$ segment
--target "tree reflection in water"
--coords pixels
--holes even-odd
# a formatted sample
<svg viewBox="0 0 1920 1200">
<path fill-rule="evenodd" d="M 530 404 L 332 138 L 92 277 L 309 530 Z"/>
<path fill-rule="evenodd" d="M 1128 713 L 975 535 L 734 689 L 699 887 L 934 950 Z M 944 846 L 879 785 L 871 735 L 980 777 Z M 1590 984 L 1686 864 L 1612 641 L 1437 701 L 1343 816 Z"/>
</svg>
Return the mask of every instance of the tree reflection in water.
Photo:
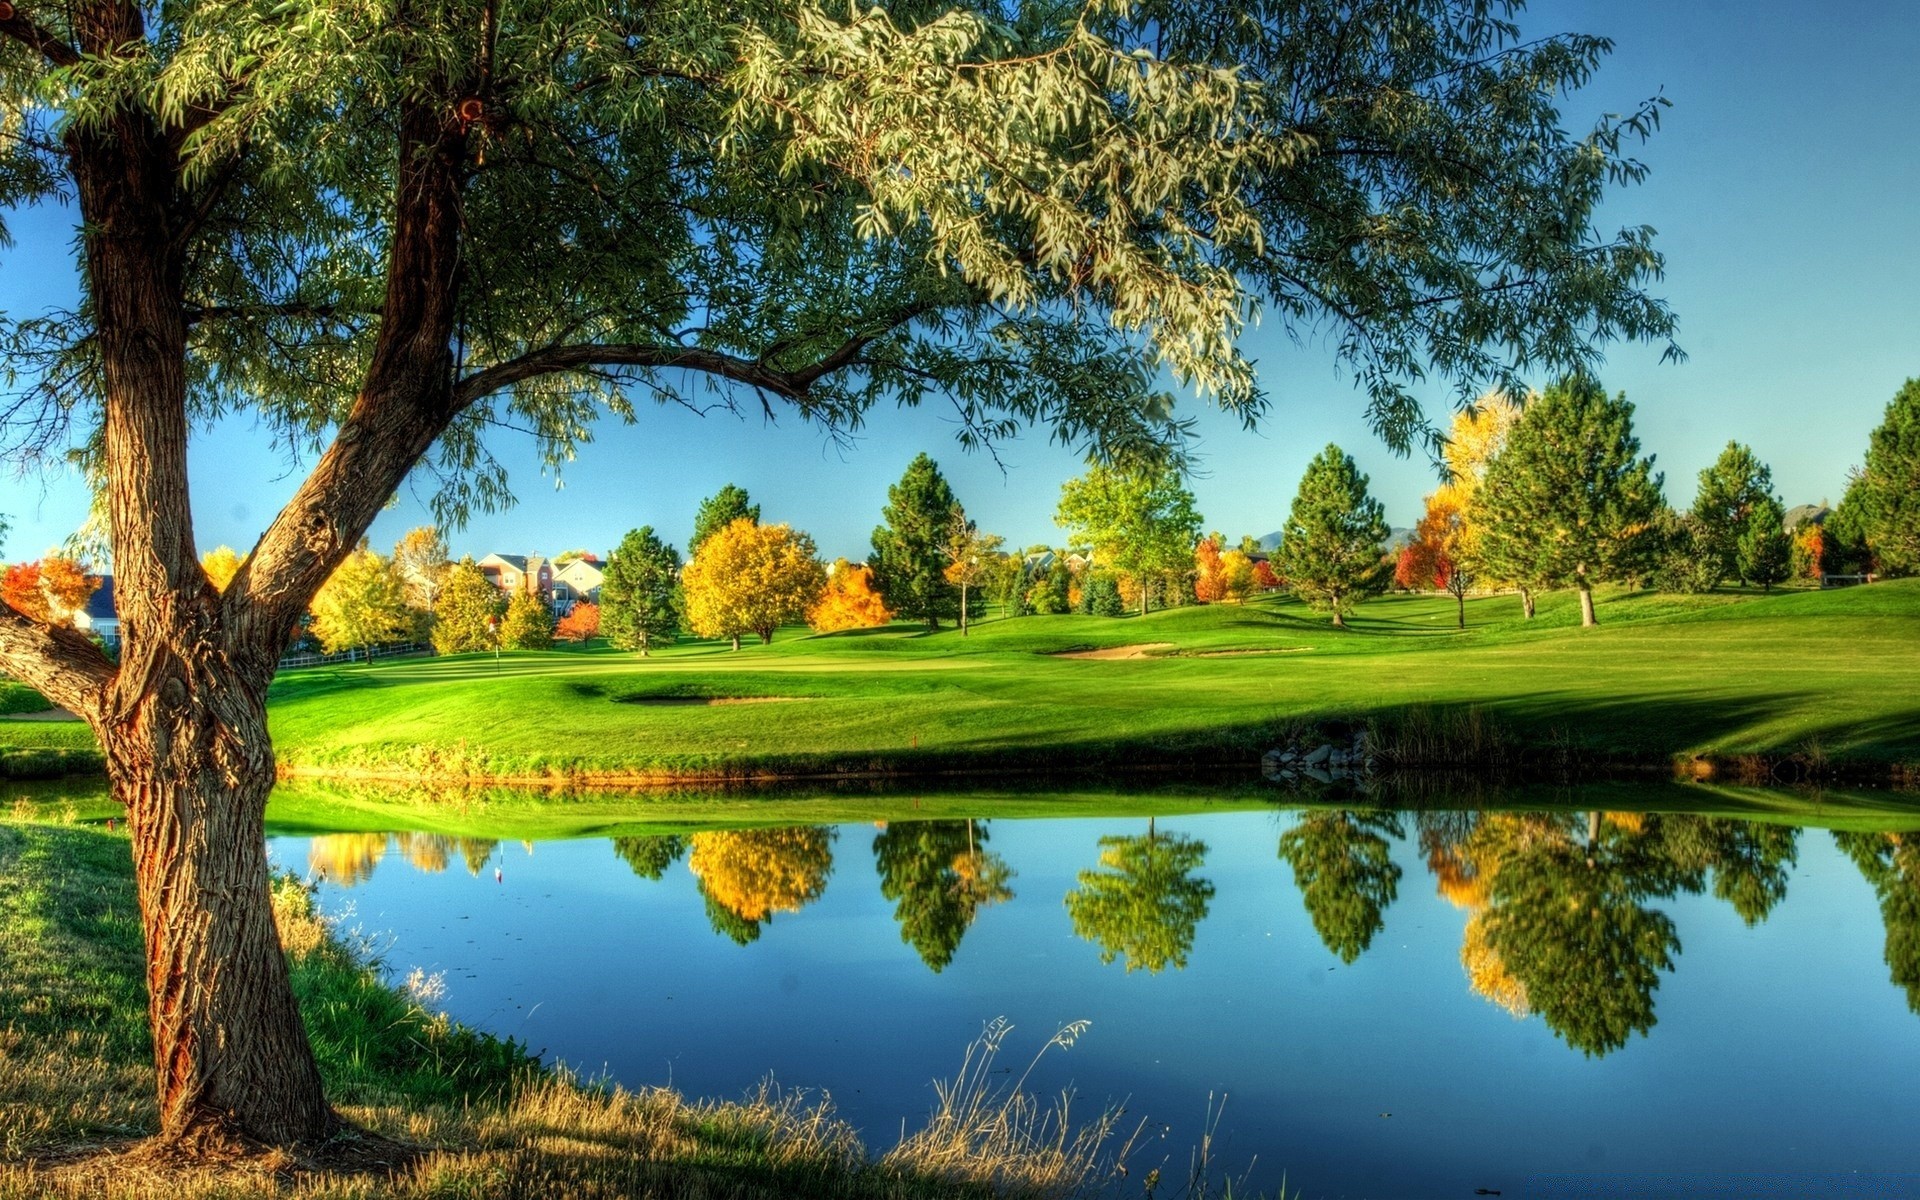
<svg viewBox="0 0 1920 1200">
<path fill-rule="evenodd" d="M 1893 983 L 1905 991 L 1910 1008 L 1920 1014 L 1920 834 L 1909 832 L 1836 832 L 1833 836 L 1840 849 L 1854 861 L 1879 898 L 1886 934 L 1884 957 Z"/>
<path fill-rule="evenodd" d="M 882 897 L 894 902 L 902 942 L 912 945 L 924 963 L 937 973 L 950 963 L 979 909 L 1014 898 L 1009 882 L 1014 874 L 1001 857 L 983 848 L 989 836 L 985 822 L 965 820 L 891 822 L 873 841 Z"/>
<path fill-rule="evenodd" d="M 710 921 L 715 929 L 743 946 L 757 939 L 763 926 L 777 912 L 795 912 L 823 895 L 832 864 L 831 845 L 833 829 L 797 826 L 772 829 L 700 832 L 690 836 L 689 868 L 697 878 Z"/>
<path fill-rule="evenodd" d="M 1143 969 L 1156 974 L 1169 965 L 1184 970 L 1199 922 L 1206 916 L 1215 886 L 1194 874 L 1203 864 L 1208 847 L 1201 841 L 1176 834 L 1159 835 L 1151 818 L 1145 836 L 1100 838 L 1100 868 L 1079 872 L 1078 887 L 1064 898 L 1076 935 L 1099 946 L 1103 964 L 1124 956 L 1126 971 Z"/>
<path fill-rule="evenodd" d="M 1404 836 L 1399 815 L 1390 812 L 1334 809 L 1311 809 L 1301 815 L 1299 823 L 1280 837 L 1278 856 L 1290 864 L 1302 901 L 1324 945 L 1344 961 L 1351 964 L 1371 943 L 1373 937 L 1383 926 L 1383 911 L 1395 900 L 1402 869 L 1391 860 L 1391 840 Z"/>
<path fill-rule="evenodd" d="M 446 871 L 457 854 L 472 875 L 478 876 L 498 846 L 497 840 L 412 832 L 392 833 L 345 833 L 316 836 L 308 844 L 308 870 L 311 877 L 348 888 L 368 881 L 386 854 L 390 841 L 410 864 L 424 873 L 435 874 Z"/>
</svg>

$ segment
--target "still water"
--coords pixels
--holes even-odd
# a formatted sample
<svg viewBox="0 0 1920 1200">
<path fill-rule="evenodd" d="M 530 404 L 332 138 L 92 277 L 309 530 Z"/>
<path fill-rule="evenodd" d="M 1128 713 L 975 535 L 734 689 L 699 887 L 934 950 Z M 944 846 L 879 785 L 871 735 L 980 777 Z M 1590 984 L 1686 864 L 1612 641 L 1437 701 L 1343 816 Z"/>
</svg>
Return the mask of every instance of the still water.
<svg viewBox="0 0 1920 1200">
<path fill-rule="evenodd" d="M 323 907 L 376 939 L 390 974 L 442 973 L 448 1013 L 593 1074 L 705 1096 L 736 1096 L 770 1074 L 784 1085 L 824 1089 L 876 1149 L 919 1120 L 986 1021 L 1013 1021 L 1003 1060 L 1018 1071 L 1061 1025 L 1092 1022 L 1070 1050 L 1049 1049 L 1030 1081 L 1041 1092 L 1071 1086 L 1087 1107 L 1117 1102 L 1151 1122 L 1133 1177 L 1158 1164 L 1179 1175 L 1223 1096 L 1213 1155 L 1244 1183 L 1316 1196 L 1660 1195 L 1719 1181 L 1699 1195 L 1920 1195 L 1920 838 L 1913 819 L 1846 818 L 1846 830 L 1700 814 L 1578 811 L 1388 811 L 1272 808 L 1185 816 L 919 820 L 896 810 L 884 821 L 522 842 L 421 834 L 349 833 L 272 839 L 275 862 L 319 880 Z"/>
</svg>

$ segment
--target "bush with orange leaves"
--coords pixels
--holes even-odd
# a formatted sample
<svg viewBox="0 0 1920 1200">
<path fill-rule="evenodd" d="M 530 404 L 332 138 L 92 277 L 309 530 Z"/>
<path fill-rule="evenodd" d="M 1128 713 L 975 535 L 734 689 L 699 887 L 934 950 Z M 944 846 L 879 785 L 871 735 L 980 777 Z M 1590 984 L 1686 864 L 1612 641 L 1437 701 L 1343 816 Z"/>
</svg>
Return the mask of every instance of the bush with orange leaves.
<svg viewBox="0 0 1920 1200">
<path fill-rule="evenodd" d="M 875 587 L 871 567 L 851 564 L 843 557 L 835 562 L 817 602 L 808 610 L 807 621 L 811 628 L 822 633 L 883 626 L 891 622 L 894 616 Z"/>
</svg>

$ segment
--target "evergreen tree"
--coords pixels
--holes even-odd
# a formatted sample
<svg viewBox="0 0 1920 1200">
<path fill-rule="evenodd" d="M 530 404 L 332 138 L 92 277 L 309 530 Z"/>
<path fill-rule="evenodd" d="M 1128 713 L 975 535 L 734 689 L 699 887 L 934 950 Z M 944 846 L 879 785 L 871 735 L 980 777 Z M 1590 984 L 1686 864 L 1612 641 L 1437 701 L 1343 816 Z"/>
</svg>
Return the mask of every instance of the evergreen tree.
<svg viewBox="0 0 1920 1200">
<path fill-rule="evenodd" d="M 1750 510 L 1737 545 L 1738 572 L 1745 582 L 1761 585 L 1768 592 L 1774 584 L 1785 581 L 1790 574 L 1794 538 L 1783 527 L 1783 510 L 1779 501 L 1770 495 Z"/>
<path fill-rule="evenodd" d="M 1867 489 L 1857 473 L 1850 481 L 1847 490 L 1822 527 L 1824 541 L 1822 559 L 1823 574 L 1850 575 L 1872 573 L 1877 567 L 1872 549 L 1868 543 L 1865 493 Z"/>
<path fill-rule="evenodd" d="M 1639 568 L 1661 504 L 1660 477 L 1652 471 L 1653 457 L 1639 458 L 1639 443 L 1632 433 L 1632 406 L 1623 395 L 1609 398 L 1594 380 L 1569 376 L 1532 401 L 1512 429 L 1505 447 L 1492 461 L 1473 503 L 1481 535 L 1478 552 L 1490 575 L 1528 585 L 1578 587 L 1584 626 L 1596 625 L 1591 587 Z"/>
<path fill-rule="evenodd" d="M 1384 590 L 1389 577 L 1383 565 L 1383 543 L 1390 532 L 1382 505 L 1368 494 L 1368 478 L 1360 473 L 1353 459 L 1331 443 L 1306 467 L 1273 561 L 1293 592 L 1314 606 L 1330 610 L 1334 626 L 1344 626 L 1344 615 L 1363 599 Z"/>
<path fill-rule="evenodd" d="M 1858 520 L 1864 539 L 1881 569 L 1893 575 L 1920 572 L 1920 379 L 1909 379 L 1887 406 L 1883 423 L 1873 431 L 1863 467 L 1858 476 Z"/>
<path fill-rule="evenodd" d="M 1663 592 L 1690 594 L 1707 592 L 1713 588 L 1719 575 L 1718 567 L 1705 546 L 1705 535 L 1691 513 L 1680 513 L 1663 505 L 1657 513 L 1647 542 L 1651 563 L 1649 574 L 1652 586 Z"/>
<path fill-rule="evenodd" d="M 761 508 L 757 503 L 752 503 L 746 490 L 728 482 L 718 493 L 702 501 L 697 509 L 692 536 L 689 541 L 688 558 L 693 557 L 709 536 L 738 519 L 745 519 L 756 524 L 760 522 Z"/>
<path fill-rule="evenodd" d="M 950 562 L 944 550 L 958 502 L 934 460 L 923 452 L 914 458 L 899 481 L 888 489 L 888 503 L 883 509 L 883 523 L 872 534 L 873 554 L 869 562 L 877 585 L 892 612 L 903 618 L 925 621 L 929 629 L 939 629 L 939 618 L 958 615 L 958 591 L 943 574 Z"/>
<path fill-rule="evenodd" d="M 1707 556 L 1716 583 L 1728 578 L 1738 578 L 1745 582 L 1760 582 L 1746 575 L 1741 566 L 1740 544 L 1754 512 L 1773 499 L 1770 467 L 1759 461 L 1750 448 L 1731 440 L 1713 465 L 1701 471 L 1692 513 L 1698 526 L 1700 552 Z"/>
<path fill-rule="evenodd" d="M 1392 860 L 1392 840 L 1404 836 L 1398 814 L 1345 809 L 1311 809 L 1279 839 L 1278 856 L 1292 867 L 1296 888 L 1325 947 L 1349 964 L 1365 951 L 1384 924 L 1383 913 L 1395 900 L 1402 869 Z"/>
<path fill-rule="evenodd" d="M 436 602 L 431 642 L 439 655 L 494 650 L 497 623 L 504 609 L 504 601 L 499 591 L 469 557 L 464 557 L 448 571 Z"/>
<path fill-rule="evenodd" d="M 988 830 L 970 821 L 893 821 L 875 838 L 874 849 L 883 898 L 893 901 L 902 941 L 913 946 L 925 964 L 937 973 L 950 963 L 979 908 L 1012 898 L 1007 882 L 1012 873 L 998 857 L 983 850 Z"/>
<path fill-rule="evenodd" d="M 674 596 L 681 564 L 677 550 L 660 540 L 649 525 L 628 532 L 606 566 L 601 591 L 601 629 L 615 648 L 640 651 L 645 657 L 655 643 L 670 642 L 678 629 L 678 612 Z"/>
<path fill-rule="evenodd" d="M 546 603 L 530 591 L 518 591 L 511 597 L 499 630 L 499 642 L 504 649 L 551 649 L 553 641 L 553 616 Z"/>
</svg>

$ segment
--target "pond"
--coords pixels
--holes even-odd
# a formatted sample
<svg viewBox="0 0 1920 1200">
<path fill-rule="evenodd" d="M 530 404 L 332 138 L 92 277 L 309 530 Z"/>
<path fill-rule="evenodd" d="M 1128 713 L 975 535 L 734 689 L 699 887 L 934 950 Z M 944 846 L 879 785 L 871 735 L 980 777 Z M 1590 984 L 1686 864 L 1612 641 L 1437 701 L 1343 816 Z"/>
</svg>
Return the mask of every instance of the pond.
<svg viewBox="0 0 1920 1200">
<path fill-rule="evenodd" d="M 447 1012 L 591 1074 L 703 1096 L 737 1096 L 770 1075 L 785 1086 L 825 1089 L 875 1148 L 922 1120 L 971 1039 L 999 1017 L 1013 1023 L 999 1064 L 1017 1075 L 1063 1025 L 1091 1022 L 1070 1048 L 1048 1048 L 1028 1083 L 1039 1092 L 1075 1088 L 1083 1116 L 1111 1102 L 1150 1123 L 1131 1170 L 1180 1176 L 1210 1126 L 1216 1169 L 1246 1186 L 1320 1196 L 1725 1195 L 1920 1194 L 1912 1108 L 1920 1060 L 1920 816 L 1793 799 L 1729 802 L 1698 789 L 1613 787 L 1590 797 L 1561 790 L 1462 809 L 1408 810 L 1202 803 L 1062 803 L 1052 818 L 1047 800 L 869 798 L 829 805 L 833 820 L 793 823 L 794 805 L 710 804 L 698 822 L 652 813 L 587 823 L 619 837 L 526 835 L 526 823 L 469 813 L 460 833 L 398 832 L 375 804 L 317 837 L 310 806 L 277 809 L 274 861 L 318 880 L 323 907 L 374 938 L 393 977 L 440 973 Z"/>
</svg>

